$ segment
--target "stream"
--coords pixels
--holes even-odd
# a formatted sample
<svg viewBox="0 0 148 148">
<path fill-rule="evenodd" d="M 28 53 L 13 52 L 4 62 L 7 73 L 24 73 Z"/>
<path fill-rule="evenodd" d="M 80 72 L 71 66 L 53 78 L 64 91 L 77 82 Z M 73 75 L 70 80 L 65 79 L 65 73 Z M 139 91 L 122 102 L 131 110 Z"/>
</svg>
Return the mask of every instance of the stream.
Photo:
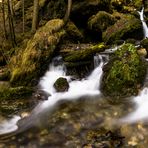
<svg viewBox="0 0 148 148">
<path fill-rule="evenodd" d="M 109 59 L 108 54 L 114 52 L 117 48 L 109 49 L 102 53 L 94 55 L 94 70 L 89 75 L 82 79 L 78 79 L 73 76 L 66 75 L 66 68 L 61 57 L 55 57 L 49 67 L 49 69 L 40 80 L 39 85 L 40 89 L 50 94 L 47 100 L 41 102 L 30 112 L 25 116 L 15 115 L 11 118 L 7 119 L 0 117 L 0 148 L 65 148 L 75 148 L 88 147 L 90 148 L 94 146 L 100 148 L 111 147 L 139 147 L 137 148 L 147 147 L 148 141 L 148 123 L 147 125 L 148 117 L 148 98 L 147 100 L 148 92 L 148 75 L 146 78 L 144 88 L 140 92 L 138 96 L 122 99 L 118 102 L 111 102 L 112 99 L 106 98 L 101 94 L 100 87 L 101 79 L 103 71 L 102 70 L 103 65 L 105 65 Z M 56 92 L 53 86 L 54 82 L 60 77 L 66 78 L 69 84 L 69 88 L 67 92 Z M 143 24 L 144 34 L 144 38 L 148 37 L 148 29 L 143 17 L 143 8 L 140 13 L 140 18 Z"/>
</svg>

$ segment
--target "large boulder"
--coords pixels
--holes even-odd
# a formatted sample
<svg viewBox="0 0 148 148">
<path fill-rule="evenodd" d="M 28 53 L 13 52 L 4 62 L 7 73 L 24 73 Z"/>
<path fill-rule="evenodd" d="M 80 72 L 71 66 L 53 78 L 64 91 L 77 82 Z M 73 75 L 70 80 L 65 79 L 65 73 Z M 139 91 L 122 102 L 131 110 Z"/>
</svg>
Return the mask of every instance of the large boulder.
<svg viewBox="0 0 148 148">
<path fill-rule="evenodd" d="M 100 38 L 101 35 L 102 37 L 102 32 L 106 30 L 106 28 L 114 24 L 116 21 L 115 17 L 108 13 L 104 11 L 100 11 L 95 15 L 91 16 L 88 21 L 88 28 L 93 34 L 93 36 L 96 35 L 96 38 Z"/>
<path fill-rule="evenodd" d="M 69 87 L 69 83 L 68 83 L 66 78 L 61 77 L 57 79 L 54 84 L 54 88 L 55 88 L 57 92 L 63 92 L 68 91 Z"/>
<path fill-rule="evenodd" d="M 32 79 L 36 79 L 42 75 L 48 67 L 48 65 L 56 48 L 56 46 L 59 42 L 61 38 L 65 35 L 65 31 L 62 28 L 64 24 L 63 20 L 58 19 L 54 19 L 46 23 L 46 25 L 38 29 L 33 38 L 28 41 L 27 46 L 24 50 L 19 50 L 16 55 L 12 58 L 10 63 L 11 63 L 10 67 L 11 71 L 11 78 L 10 80 L 12 84 L 19 85 L 29 85 Z"/>
<path fill-rule="evenodd" d="M 114 97 L 124 97 L 134 95 L 136 95 L 141 87 L 145 78 L 146 72 L 146 64 L 142 58 L 138 55 L 137 50 L 133 44 L 128 44 L 130 43 L 126 44 L 125 44 L 115 52 L 110 61 L 105 65 L 103 69 L 104 73 L 103 75 L 101 89 L 104 95 Z"/>
<path fill-rule="evenodd" d="M 91 16 L 88 21 L 88 25 L 89 29 L 93 29 L 97 31 L 98 30 L 105 31 L 107 27 L 108 27 L 114 24 L 116 21 L 115 17 L 108 13 L 104 11 L 100 11 L 95 15 Z"/>
<path fill-rule="evenodd" d="M 107 28 L 105 32 L 103 34 L 103 39 L 105 42 L 110 44 L 115 42 L 117 40 L 124 40 L 129 38 L 133 38 L 139 40 L 141 40 L 143 38 L 142 25 L 141 21 L 134 16 L 132 15 L 123 15 L 123 13 L 120 17 L 120 19 L 113 25 Z"/>
<path fill-rule="evenodd" d="M 82 26 L 83 25 L 85 24 L 86 26 L 88 18 L 95 14 L 99 11 L 101 10 L 105 11 L 109 11 L 110 9 L 110 0 L 84 0 L 78 1 L 80 0 L 75 0 L 73 3 L 72 11 L 71 15 L 71 19 L 77 24 Z"/>
</svg>

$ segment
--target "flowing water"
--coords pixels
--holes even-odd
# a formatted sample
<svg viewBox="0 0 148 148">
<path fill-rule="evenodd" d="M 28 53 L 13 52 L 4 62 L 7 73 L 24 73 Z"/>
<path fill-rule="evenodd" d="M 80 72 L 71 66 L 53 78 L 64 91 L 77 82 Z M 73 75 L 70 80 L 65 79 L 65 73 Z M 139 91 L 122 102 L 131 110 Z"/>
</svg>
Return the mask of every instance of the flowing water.
<svg viewBox="0 0 148 148">
<path fill-rule="evenodd" d="M 14 115 L 11 119 L 6 119 L 0 116 L 0 148 L 22 147 L 27 148 L 60 148 L 64 147 L 70 148 L 81 147 L 85 144 L 98 144 L 100 148 L 110 143 L 111 147 L 136 147 L 140 148 L 142 147 L 146 148 L 148 143 L 148 123 L 147 125 L 148 117 L 148 102 L 147 95 L 148 97 L 147 78 L 146 79 L 145 86 L 138 96 L 124 99 L 119 102 L 114 104 L 102 96 L 100 89 L 100 82 L 103 71 L 102 70 L 103 65 L 108 61 L 108 55 L 118 49 L 116 48 L 106 50 L 103 54 L 96 54 L 94 57 L 94 69 L 90 75 L 82 79 L 77 79 L 73 76 L 66 76 L 66 68 L 61 57 L 54 58 L 52 63 L 50 64 L 49 69 L 39 83 L 40 89 L 50 94 L 48 100 L 42 101 L 29 113 L 27 117 L 23 117 L 19 115 Z M 60 77 L 66 78 L 69 84 L 69 88 L 67 92 L 57 93 L 53 86 L 54 82 Z M 148 29 L 144 20 L 143 13 L 144 9 L 139 13 L 143 26 L 144 38 L 148 37 Z M 89 135 L 94 132 L 97 133 L 97 139 L 94 138 L 90 139 Z M 122 143 L 122 135 L 125 141 Z M 109 137 L 113 134 L 113 138 Z"/>
<path fill-rule="evenodd" d="M 144 6 L 140 12 L 138 10 L 139 16 L 140 14 L 140 19 L 142 23 L 143 27 L 144 38 L 147 38 L 148 36 L 148 28 L 146 23 L 144 19 Z"/>
</svg>

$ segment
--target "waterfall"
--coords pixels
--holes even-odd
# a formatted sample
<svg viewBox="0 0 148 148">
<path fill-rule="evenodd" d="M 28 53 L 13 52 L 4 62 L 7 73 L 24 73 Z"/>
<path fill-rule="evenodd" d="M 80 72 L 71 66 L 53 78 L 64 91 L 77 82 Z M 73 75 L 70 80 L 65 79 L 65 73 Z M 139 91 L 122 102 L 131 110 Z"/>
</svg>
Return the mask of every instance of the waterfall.
<svg viewBox="0 0 148 148">
<path fill-rule="evenodd" d="M 144 38 L 147 38 L 148 36 L 148 28 L 146 23 L 144 19 L 144 6 L 140 12 L 138 10 L 139 16 L 140 14 L 140 19 L 142 23 L 143 28 Z"/>
<path fill-rule="evenodd" d="M 108 58 L 107 57 L 109 56 L 105 55 L 96 55 L 98 56 L 93 58 L 95 62 L 96 57 L 98 62 L 97 65 L 98 65 L 92 72 L 89 76 L 80 80 L 72 80 L 73 76 L 66 76 L 66 68 L 63 62 L 61 57 L 57 57 L 53 59 L 52 63 L 50 64 L 49 69 L 46 73 L 44 77 L 42 77 L 39 84 L 42 90 L 52 95 L 48 97 L 48 100 L 43 101 L 38 104 L 33 110 L 30 114 L 31 115 L 21 120 L 19 116 L 15 116 L 11 119 L 0 124 L 0 135 L 12 132 L 18 129 L 17 133 L 24 131 L 32 126 L 37 123 L 38 119 L 44 114 L 44 111 L 52 109 L 57 102 L 61 100 L 72 100 L 77 99 L 83 96 L 92 96 L 99 95 L 100 93 L 100 89 L 99 91 L 101 77 L 103 72 L 102 71 L 102 67 L 105 63 Z M 56 92 L 56 91 L 53 86 L 54 82 L 60 77 L 66 78 L 69 84 L 69 88 L 67 92 Z"/>
<path fill-rule="evenodd" d="M 17 125 L 16 125 L 19 119 L 20 121 L 21 117 L 19 116 L 15 116 L 11 119 L 5 120 L 0 124 L 0 134 L 4 134 L 12 132 L 18 129 Z"/>
<path fill-rule="evenodd" d="M 143 120 L 146 121 L 148 121 L 148 84 L 147 86 L 148 82 L 148 73 L 145 80 L 145 86 L 138 96 L 132 98 L 132 100 L 135 104 L 135 110 L 131 113 L 124 117 L 119 121 L 123 122 L 127 122 L 132 123 Z"/>
<path fill-rule="evenodd" d="M 106 55 L 98 55 L 94 56 L 94 60 L 96 63 L 95 67 L 96 66 L 97 66 L 89 76 L 83 79 L 79 80 L 71 80 L 74 78 L 71 76 L 66 76 L 65 73 L 66 68 L 62 68 L 64 67 L 64 64 L 55 66 L 53 66 L 53 62 L 50 66 L 49 70 L 41 80 L 40 83 L 41 88 L 45 91 L 51 94 L 51 95 L 46 102 L 45 100 L 37 109 L 38 110 L 48 107 L 52 106 L 57 102 L 62 99 L 67 100 L 77 99 L 83 96 L 99 95 L 100 93 L 99 86 L 100 88 L 100 81 L 102 73 L 102 66 L 103 66 L 105 62 L 104 58 L 108 56 Z M 56 92 L 53 86 L 54 82 L 60 77 L 66 78 L 69 84 L 69 90 L 66 92 Z M 61 68 L 58 67 L 60 66 Z M 50 68 L 53 67 L 55 68 Z"/>
</svg>

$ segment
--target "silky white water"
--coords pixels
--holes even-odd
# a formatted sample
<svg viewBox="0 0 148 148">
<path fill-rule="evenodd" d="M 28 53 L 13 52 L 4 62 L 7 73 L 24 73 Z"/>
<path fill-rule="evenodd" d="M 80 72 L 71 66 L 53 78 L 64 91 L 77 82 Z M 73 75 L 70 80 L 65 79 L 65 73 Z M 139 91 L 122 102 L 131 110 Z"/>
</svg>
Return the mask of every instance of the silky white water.
<svg viewBox="0 0 148 148">
<path fill-rule="evenodd" d="M 21 118 L 20 116 L 14 116 L 13 118 L 8 120 L 4 120 L 0 125 L 0 134 L 4 134 L 12 132 L 18 129 L 18 126 L 16 125 L 17 123 Z"/>
<path fill-rule="evenodd" d="M 47 101 L 45 101 L 40 105 L 37 107 L 37 110 L 44 109 L 44 108 L 52 106 L 57 102 L 62 99 L 67 100 L 77 99 L 83 96 L 90 96 L 99 95 L 100 93 L 99 86 L 102 73 L 102 67 L 104 64 L 103 57 L 105 57 L 105 55 L 102 56 L 100 55 L 96 56 L 95 57 L 95 66 L 98 65 L 91 74 L 87 77 L 81 80 L 72 80 L 73 76 L 67 76 L 65 75 L 66 73 L 64 65 L 53 66 L 53 62 L 50 66 L 49 70 L 41 80 L 40 83 L 41 88 L 45 91 L 51 94 Z M 69 88 L 67 92 L 61 92 L 63 93 L 56 92 L 53 86 L 54 82 L 60 77 L 66 78 L 69 84 Z"/>
<path fill-rule="evenodd" d="M 36 124 L 36 122 L 41 114 L 47 109 L 49 110 L 50 108 L 52 109 L 57 102 L 64 99 L 65 100 L 70 100 L 77 99 L 83 96 L 92 96 L 99 95 L 100 93 L 99 86 L 100 88 L 100 82 L 102 74 L 102 67 L 105 63 L 107 59 L 108 55 L 96 55 L 94 59 L 95 64 L 97 64 L 94 66 L 97 66 L 89 76 L 81 80 L 72 80 L 73 76 L 66 76 L 66 69 L 63 63 L 61 63 L 61 59 L 60 57 L 56 57 L 53 61 L 49 67 L 49 69 L 46 73 L 44 77 L 42 78 L 41 79 L 39 84 L 42 90 L 52 95 L 50 96 L 49 96 L 47 101 L 44 101 L 38 104 L 33 110 L 30 115 L 30 116 L 25 119 L 27 121 L 22 123 L 21 125 L 22 131 L 30 127 L 34 124 Z M 14 116 L 13 118 L 7 121 L 0 123 L 0 134 L 10 133 L 18 129 L 17 123 L 21 118 L 18 116 Z M 57 93 L 53 86 L 54 82 L 60 77 L 66 78 L 69 84 L 69 88 L 67 92 L 65 92 Z"/>
<path fill-rule="evenodd" d="M 144 19 L 144 8 L 141 8 L 143 9 L 139 12 L 138 10 L 139 16 L 140 14 L 140 19 L 142 23 L 143 27 L 144 38 L 147 38 L 148 36 L 148 28 L 146 23 Z"/>
<path fill-rule="evenodd" d="M 125 117 L 120 120 L 122 122 L 126 122 L 133 123 L 139 121 L 148 121 L 148 88 L 144 88 L 141 92 L 139 96 L 133 98 L 133 102 L 135 103 L 136 107 L 135 111 L 133 111 L 133 112 L 129 114 Z"/>
</svg>

